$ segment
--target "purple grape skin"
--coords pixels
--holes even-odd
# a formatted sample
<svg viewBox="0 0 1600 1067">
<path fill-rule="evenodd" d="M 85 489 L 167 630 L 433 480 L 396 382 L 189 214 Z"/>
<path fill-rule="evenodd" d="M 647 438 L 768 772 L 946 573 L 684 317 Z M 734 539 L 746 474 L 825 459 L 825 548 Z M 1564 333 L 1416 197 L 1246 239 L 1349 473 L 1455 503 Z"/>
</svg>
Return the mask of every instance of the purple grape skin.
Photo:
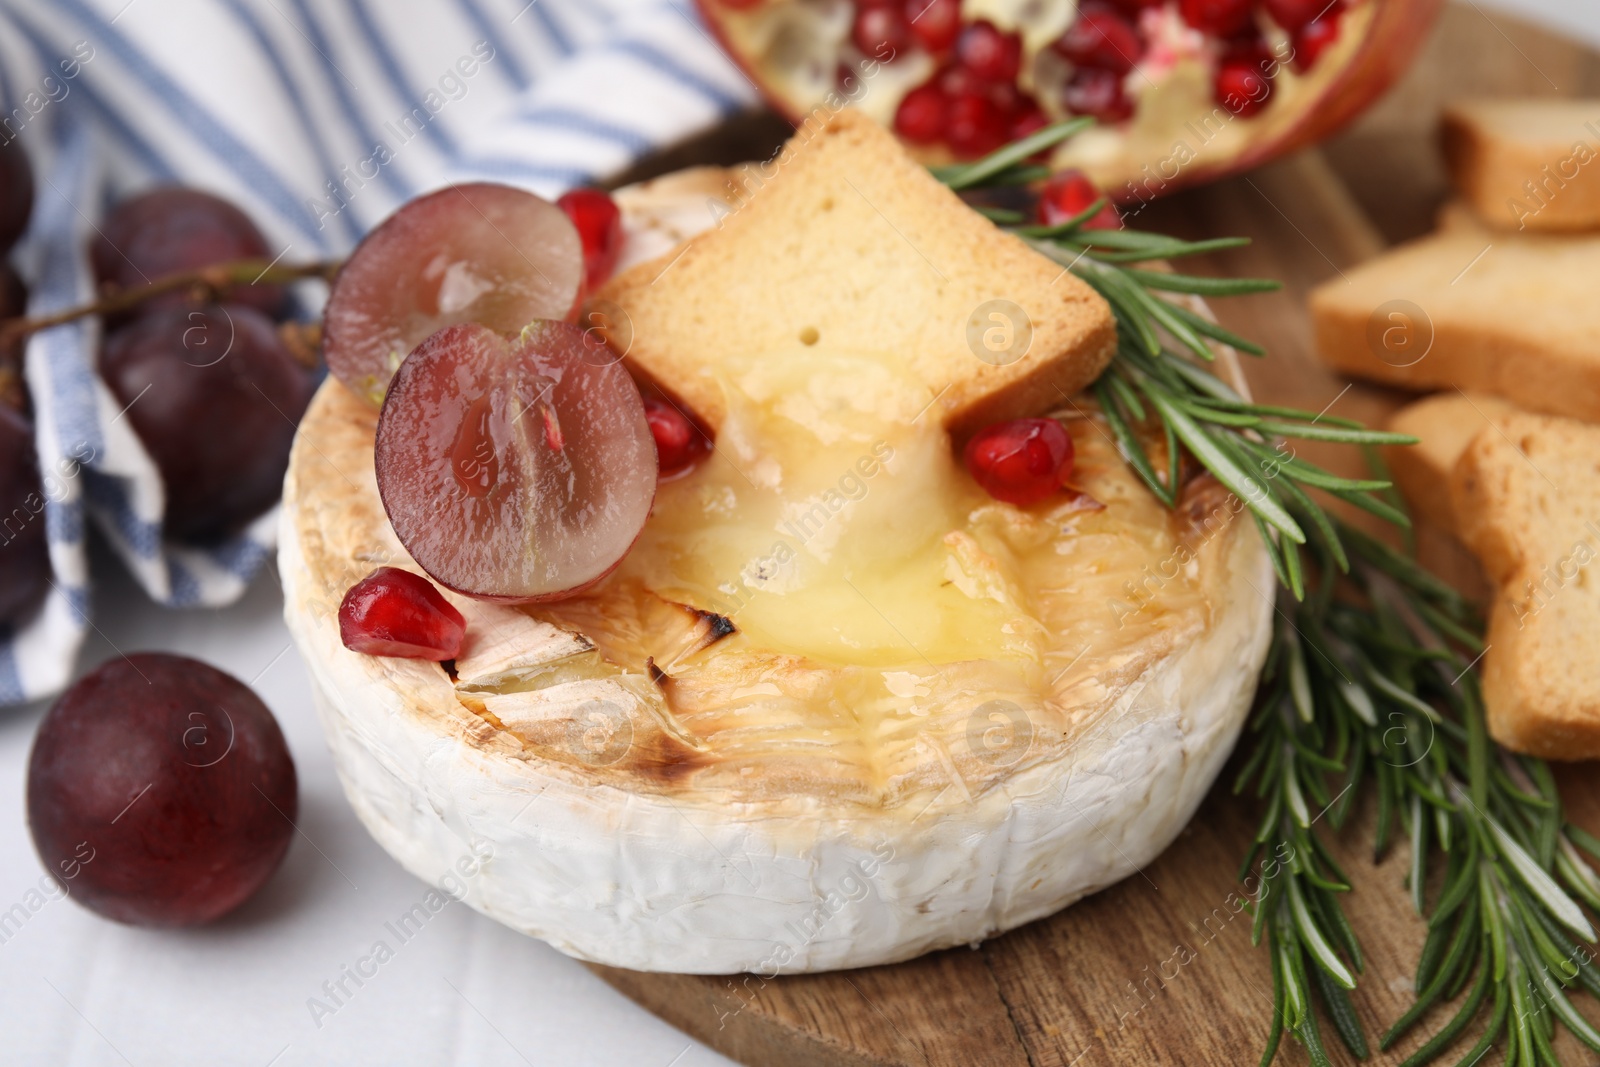
<svg viewBox="0 0 1600 1067">
<path fill-rule="evenodd" d="M 24 416 L 0 402 L 0 629 L 15 629 L 25 623 L 48 591 L 50 570 L 47 547 L 43 492 L 34 443 L 33 427 Z"/>
<path fill-rule="evenodd" d="M 19 141 L 14 137 L 0 144 L 0 257 L 9 252 L 26 228 L 34 200 L 34 182 L 28 158 Z"/>
<path fill-rule="evenodd" d="M 136 287 L 169 275 L 236 259 L 255 258 L 270 262 L 275 254 L 258 228 L 243 211 L 219 197 L 194 189 L 172 186 L 154 189 L 116 204 L 90 243 L 91 260 L 97 282 L 122 288 Z M 232 289 L 227 295 L 228 302 L 247 305 L 272 317 L 282 317 L 287 308 L 287 292 L 280 286 L 263 284 Z M 150 300 L 143 308 L 184 306 L 187 302 L 186 294 L 172 293 Z"/>
<path fill-rule="evenodd" d="M 10 265 L 0 262 L 0 320 L 23 316 L 26 310 L 27 288 L 21 278 Z M 20 375 L 25 342 L 21 338 L 0 348 L 0 366 L 7 366 Z"/>
<path fill-rule="evenodd" d="M 103 344 L 100 374 L 127 410 L 127 417 L 160 471 L 166 492 L 165 533 L 172 539 L 193 543 L 214 543 L 234 533 L 279 500 L 295 428 L 311 394 L 310 378 L 279 339 L 272 321 L 252 308 L 230 304 L 156 310 L 113 332 Z"/>
<path fill-rule="evenodd" d="M 73 899 L 110 920 L 148 926 L 186 926 L 212 921 L 243 903 L 267 881 L 286 853 L 298 813 L 295 767 L 276 719 L 250 688 L 220 670 L 183 656 L 144 652 L 110 661 L 81 679 L 59 699 L 42 720 L 29 759 L 26 792 L 28 821 L 35 848 L 46 870 L 65 885 Z"/>
</svg>

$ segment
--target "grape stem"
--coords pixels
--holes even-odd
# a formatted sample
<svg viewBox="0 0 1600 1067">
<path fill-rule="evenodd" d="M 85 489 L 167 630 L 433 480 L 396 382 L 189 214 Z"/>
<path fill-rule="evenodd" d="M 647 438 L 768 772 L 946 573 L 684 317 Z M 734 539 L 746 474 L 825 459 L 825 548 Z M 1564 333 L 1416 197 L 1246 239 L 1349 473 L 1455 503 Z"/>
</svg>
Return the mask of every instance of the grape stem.
<svg viewBox="0 0 1600 1067">
<path fill-rule="evenodd" d="M 279 264 L 253 258 L 218 263 L 189 272 L 171 274 L 141 286 L 108 290 L 95 302 L 40 316 L 14 318 L 0 322 L 0 350 L 37 332 L 94 315 L 109 315 L 131 310 L 148 300 L 168 293 L 188 291 L 196 303 L 212 302 L 231 290 L 258 284 L 278 285 L 314 277 L 331 281 L 342 261 L 324 261 L 293 265 Z"/>
</svg>

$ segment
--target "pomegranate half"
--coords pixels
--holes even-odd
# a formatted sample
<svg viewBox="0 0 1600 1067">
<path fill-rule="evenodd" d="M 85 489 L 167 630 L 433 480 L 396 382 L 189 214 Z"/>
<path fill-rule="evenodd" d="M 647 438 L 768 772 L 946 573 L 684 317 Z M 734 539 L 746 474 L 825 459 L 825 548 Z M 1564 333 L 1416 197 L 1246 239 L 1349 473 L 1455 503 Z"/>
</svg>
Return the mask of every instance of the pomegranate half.
<svg viewBox="0 0 1600 1067">
<path fill-rule="evenodd" d="M 856 106 L 892 128 L 918 157 L 932 165 L 976 157 L 1054 121 L 1086 113 L 1098 125 L 1051 150 L 1052 169 L 1079 168 L 1119 204 L 1135 203 L 1248 168 L 1328 136 L 1367 108 L 1404 72 L 1425 38 L 1444 0 L 697 0 L 706 21 L 729 53 L 764 91 L 772 105 L 798 125 L 813 109 Z"/>
</svg>

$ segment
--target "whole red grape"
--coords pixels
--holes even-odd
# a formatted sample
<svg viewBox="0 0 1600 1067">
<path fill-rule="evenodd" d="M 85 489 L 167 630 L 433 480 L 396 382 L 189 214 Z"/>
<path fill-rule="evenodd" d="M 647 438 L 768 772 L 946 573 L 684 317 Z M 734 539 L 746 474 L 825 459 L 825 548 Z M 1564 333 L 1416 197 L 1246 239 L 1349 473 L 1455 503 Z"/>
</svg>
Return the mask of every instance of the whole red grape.
<svg viewBox="0 0 1600 1067">
<path fill-rule="evenodd" d="M 0 258 L 8 252 L 26 228 L 34 200 L 34 182 L 28 158 L 18 139 L 0 128 L 0 135 L 10 138 L 0 143 Z"/>
<path fill-rule="evenodd" d="M 28 823 L 42 864 L 80 903 L 112 920 L 147 926 L 185 926 L 211 921 L 239 906 L 264 884 L 285 855 L 297 815 L 296 773 L 281 730 L 269 710 L 251 690 L 228 674 L 184 656 L 147 652 L 110 661 L 75 683 L 44 716 L 30 756 L 26 788 Z"/>
<path fill-rule="evenodd" d="M 97 282 L 122 288 L 137 287 L 170 274 L 186 272 L 217 263 L 249 258 L 270 261 L 277 254 L 245 212 L 219 197 L 194 189 L 172 186 L 154 189 L 118 203 L 101 225 L 89 248 Z M 271 316 L 280 316 L 286 309 L 286 291 L 280 286 L 263 284 L 237 287 L 227 295 L 230 302 L 247 305 Z M 188 300 L 184 293 L 171 293 L 149 300 L 142 308 L 183 306 Z"/>
<path fill-rule="evenodd" d="M 229 304 L 192 309 L 170 308 L 151 312 L 109 335 L 104 345 L 99 369 L 160 472 L 166 493 L 165 533 L 180 541 L 207 543 L 225 538 L 278 501 L 296 424 L 310 398 L 310 379 L 281 341 L 271 320 L 249 307 Z"/>
<path fill-rule="evenodd" d="M 0 262 L 0 321 L 23 316 L 26 310 L 27 296 L 27 286 L 9 264 Z M 0 347 L 0 368 L 8 369 L 20 379 L 22 373 L 25 344 L 23 339 L 19 338 Z M 21 395 L 8 397 L 6 389 L 0 389 L 0 403 L 12 399 L 20 400 Z M 16 392 L 20 394 L 20 384 Z"/>
<path fill-rule="evenodd" d="M 48 592 L 50 569 L 47 547 L 43 489 L 35 451 L 33 427 L 22 414 L 0 402 L 0 520 L 0 587 L 0 629 L 15 628 L 26 620 Z"/>
</svg>

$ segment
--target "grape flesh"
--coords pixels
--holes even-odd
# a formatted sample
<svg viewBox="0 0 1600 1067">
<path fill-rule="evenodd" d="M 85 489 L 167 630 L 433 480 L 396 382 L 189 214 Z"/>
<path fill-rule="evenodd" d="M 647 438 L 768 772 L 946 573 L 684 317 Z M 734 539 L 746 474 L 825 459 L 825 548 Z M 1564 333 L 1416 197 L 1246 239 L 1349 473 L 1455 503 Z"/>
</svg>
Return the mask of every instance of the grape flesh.
<svg viewBox="0 0 1600 1067">
<path fill-rule="evenodd" d="M 655 448 L 638 388 L 617 360 L 593 360 L 593 338 L 573 324 L 538 320 L 513 341 L 475 323 L 447 327 L 425 340 L 401 365 L 380 415 L 375 448 L 378 487 L 394 530 L 417 563 L 440 584 L 472 597 L 521 602 L 555 599 L 581 591 L 611 572 L 634 543 L 649 513 L 658 480 Z"/>
<path fill-rule="evenodd" d="M 36 850 L 46 870 L 65 886 L 74 900 L 109 919 L 142 926 L 184 926 L 212 921 L 252 897 L 278 866 L 293 835 L 297 808 L 296 772 L 281 730 L 269 710 L 250 689 L 226 673 L 184 656 L 145 652 L 107 662 L 71 687 L 43 718 L 30 755 L 26 789 L 28 820 Z"/>
<path fill-rule="evenodd" d="M 311 395 L 310 379 L 281 341 L 271 320 L 248 306 L 225 304 L 192 309 L 168 308 L 146 314 L 108 336 L 101 355 L 100 371 L 160 472 L 166 493 L 165 533 L 174 540 L 211 544 L 228 536 L 278 501 L 296 425 Z"/>
<path fill-rule="evenodd" d="M 490 182 L 451 186 L 408 202 L 370 233 L 354 251 L 335 279 L 325 313 L 324 354 L 330 371 L 356 393 L 379 406 L 399 363 L 422 341 L 445 326 L 476 322 L 511 336 L 536 319 L 569 320 L 575 315 L 585 273 L 583 250 L 576 229 L 561 208 L 530 193 Z"/>
<path fill-rule="evenodd" d="M 91 262 L 98 283 L 119 288 L 137 287 L 172 274 L 239 259 L 271 260 L 276 255 L 258 228 L 243 211 L 223 199 L 195 189 L 171 186 L 154 189 L 116 204 L 90 243 Z M 229 302 L 249 306 L 269 316 L 280 317 L 286 310 L 287 293 L 281 286 L 261 284 L 237 287 L 228 293 Z M 140 311 L 188 304 L 187 294 L 175 292 L 147 301 Z"/>
<path fill-rule="evenodd" d="M 47 548 L 43 491 L 34 444 L 33 427 L 20 413 L 0 402 L 0 630 L 18 628 L 26 622 L 49 590 L 50 567 Z"/>
<path fill-rule="evenodd" d="M 28 158 L 18 139 L 14 136 L 0 145 L 0 256 L 4 256 L 14 245 L 25 229 L 34 203 L 35 187 Z"/>
</svg>

